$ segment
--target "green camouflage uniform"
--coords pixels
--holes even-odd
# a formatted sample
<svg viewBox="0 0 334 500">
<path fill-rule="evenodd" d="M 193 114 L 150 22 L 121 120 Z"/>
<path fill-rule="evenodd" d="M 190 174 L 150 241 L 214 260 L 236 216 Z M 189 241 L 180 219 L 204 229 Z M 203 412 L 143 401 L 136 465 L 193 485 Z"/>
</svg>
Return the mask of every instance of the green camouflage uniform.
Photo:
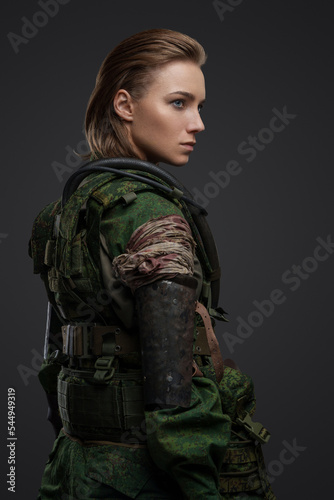
<svg viewBox="0 0 334 500">
<path fill-rule="evenodd" d="M 68 500 L 98 498 L 157 500 L 162 499 L 256 499 L 260 498 L 275 499 L 265 475 L 261 449 L 256 449 L 244 429 L 234 423 L 237 416 L 237 400 L 242 398 L 242 410 L 252 415 L 255 410 L 255 399 L 251 379 L 237 370 L 226 367 L 222 381 L 218 385 L 210 356 L 195 355 L 195 359 L 205 377 L 193 377 L 191 403 L 189 408 L 158 409 L 137 415 L 120 429 L 115 444 L 84 443 L 60 432 L 45 468 L 39 498 Z M 133 330 L 134 305 L 131 293 L 115 279 L 106 284 L 111 275 L 107 269 L 114 257 L 125 252 L 125 248 L 134 230 L 149 220 L 162 216 L 176 214 L 183 216 L 180 203 L 159 194 L 149 186 L 123 178 L 110 180 L 110 174 L 92 174 L 81 189 L 92 192 L 87 218 L 102 213 L 100 227 L 91 226 L 93 234 L 87 235 L 83 225 L 81 233 L 64 235 L 67 244 L 59 250 L 51 245 L 54 217 L 59 209 L 59 202 L 48 206 L 36 219 L 31 240 L 30 253 L 34 260 L 34 272 L 41 274 L 50 299 L 64 306 L 71 320 L 78 321 L 78 306 L 62 287 L 61 279 L 51 253 L 59 251 L 62 257 L 61 272 L 66 275 L 66 261 L 70 269 L 77 269 L 72 276 L 77 294 L 89 302 L 89 298 L 96 296 L 97 287 L 107 287 L 112 298 L 113 308 L 108 304 L 100 306 L 100 314 L 106 318 L 108 324 L 117 321 Z M 115 405 L 121 385 L 124 390 L 141 387 L 139 354 L 134 353 L 121 357 L 115 375 L 107 384 L 116 394 Z M 88 249 L 91 255 L 100 256 L 102 267 L 93 280 L 95 289 L 92 293 L 80 273 L 82 269 L 76 260 Z M 57 379 L 61 366 L 52 362 L 51 356 L 43 364 L 39 377 L 47 394 L 56 393 Z M 71 223 L 71 209 L 83 201 L 72 196 L 69 202 L 74 206 L 67 211 L 68 218 L 59 229 L 63 236 Z M 61 372 L 58 378 L 80 386 L 90 384 L 78 374 L 72 377 Z M 111 203 L 110 200 L 135 191 L 137 198 L 131 203 Z M 119 382 L 117 371 L 128 373 L 128 378 Z M 89 315 L 89 309 L 80 308 L 80 315 Z M 197 265 L 196 278 L 201 280 L 201 268 Z M 92 268 L 98 269 L 96 261 Z"/>
</svg>

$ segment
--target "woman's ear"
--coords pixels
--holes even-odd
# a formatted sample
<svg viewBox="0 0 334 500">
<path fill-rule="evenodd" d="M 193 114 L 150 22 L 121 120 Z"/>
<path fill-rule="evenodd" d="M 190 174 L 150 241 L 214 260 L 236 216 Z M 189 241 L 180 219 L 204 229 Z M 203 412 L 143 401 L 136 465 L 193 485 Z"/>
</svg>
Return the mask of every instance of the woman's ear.
<svg viewBox="0 0 334 500">
<path fill-rule="evenodd" d="M 133 100 L 130 94 L 124 89 L 119 89 L 114 98 L 113 105 L 115 111 L 118 116 L 124 120 L 128 122 L 133 121 Z"/>
</svg>

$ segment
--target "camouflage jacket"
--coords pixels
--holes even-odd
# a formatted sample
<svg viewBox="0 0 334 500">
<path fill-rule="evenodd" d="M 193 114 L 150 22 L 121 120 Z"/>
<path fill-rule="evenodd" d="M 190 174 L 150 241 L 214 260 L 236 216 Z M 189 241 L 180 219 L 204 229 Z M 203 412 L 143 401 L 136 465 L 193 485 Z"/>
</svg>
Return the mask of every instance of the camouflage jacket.
<svg viewBox="0 0 334 500">
<path fill-rule="evenodd" d="M 135 498 L 159 471 L 166 476 L 179 498 L 190 499 L 220 499 L 219 476 L 231 438 L 231 427 L 236 411 L 236 400 L 244 395 L 244 409 L 250 413 L 255 411 L 255 400 L 252 383 L 248 377 L 232 369 L 226 371 L 231 375 L 223 378 L 221 384 L 217 383 L 210 359 L 206 356 L 196 356 L 204 377 L 193 377 L 191 406 L 187 408 L 176 408 L 144 412 L 140 425 L 127 430 L 126 443 L 132 443 L 132 447 L 108 444 L 92 447 L 72 442 L 61 433 L 56 443 L 43 479 L 43 491 L 55 491 L 55 483 L 62 477 L 61 491 L 67 491 L 74 495 L 73 477 L 67 473 L 67 487 L 61 471 L 61 456 L 66 463 L 71 446 L 71 467 L 77 480 L 87 474 L 93 480 L 99 477 L 98 484 L 108 485 L 129 498 Z M 180 204 L 158 193 L 149 186 L 123 178 L 114 179 L 110 183 L 110 174 L 92 175 L 82 188 L 87 190 L 91 186 L 95 187 L 85 208 L 85 221 L 80 220 L 82 213 L 69 208 L 60 222 L 59 231 L 63 238 L 55 243 L 52 237 L 54 219 L 60 208 L 60 202 L 53 203 L 44 209 L 35 221 L 31 242 L 30 253 L 34 260 L 34 272 L 41 274 L 50 300 L 61 308 L 68 321 L 92 321 L 92 311 L 96 311 L 109 322 L 117 319 L 129 328 L 134 328 L 133 317 L 134 308 L 132 296 L 114 277 L 111 270 L 111 260 L 123 252 L 134 230 L 149 220 L 165 215 L 176 214 L 183 216 Z M 59 368 L 46 359 L 40 374 L 40 379 L 47 392 L 55 392 Z M 84 302 L 76 302 L 64 284 L 65 280 L 72 280 L 76 293 Z M 136 356 L 125 360 L 127 370 L 140 368 L 140 362 Z M 83 202 L 81 197 L 74 194 L 68 203 L 78 207 Z M 127 204 L 125 194 L 136 192 L 135 200 Z M 196 271 L 198 280 L 203 277 L 202 266 L 197 265 Z M 77 220 L 71 220 L 71 211 L 78 214 Z M 82 257 L 85 253 L 93 258 L 82 261 Z M 123 198 L 124 203 L 113 203 L 113 197 L 118 200 Z M 82 304 L 91 304 L 95 301 L 94 307 L 85 308 Z M 108 290 L 107 299 L 102 295 L 101 291 Z M 94 225 L 94 217 L 100 220 L 99 224 Z M 81 268 L 90 260 L 88 268 Z M 264 498 L 255 494 L 254 498 Z M 88 274 L 91 280 L 87 282 Z"/>
</svg>

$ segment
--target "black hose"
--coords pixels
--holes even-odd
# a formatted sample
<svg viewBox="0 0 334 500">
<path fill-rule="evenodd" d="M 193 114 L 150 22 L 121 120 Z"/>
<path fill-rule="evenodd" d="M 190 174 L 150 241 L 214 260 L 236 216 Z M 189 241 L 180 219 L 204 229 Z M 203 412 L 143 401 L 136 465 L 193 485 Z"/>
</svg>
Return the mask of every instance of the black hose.
<svg viewBox="0 0 334 500">
<path fill-rule="evenodd" d="M 180 182 L 173 176 L 161 168 L 149 162 L 133 158 L 105 158 L 97 160 L 86 162 L 75 172 L 70 176 L 65 185 L 62 198 L 62 207 L 66 203 L 71 195 L 78 187 L 84 178 L 91 173 L 98 170 L 96 167 L 111 167 L 118 170 L 131 169 L 150 173 L 160 178 L 170 185 L 174 186 L 186 193 L 188 198 L 191 200 L 192 196 Z M 201 206 L 192 202 L 203 213 L 207 212 Z M 101 171 L 110 171 L 103 168 Z M 117 173 L 115 170 L 111 173 Z"/>
</svg>

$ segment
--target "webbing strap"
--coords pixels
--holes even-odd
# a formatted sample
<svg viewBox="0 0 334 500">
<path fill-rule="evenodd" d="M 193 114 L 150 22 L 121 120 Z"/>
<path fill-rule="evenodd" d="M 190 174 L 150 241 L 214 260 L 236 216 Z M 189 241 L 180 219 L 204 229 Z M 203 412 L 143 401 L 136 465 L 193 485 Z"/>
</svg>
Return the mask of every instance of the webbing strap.
<svg viewBox="0 0 334 500">
<path fill-rule="evenodd" d="M 234 442 L 238 447 L 228 449 L 224 458 L 222 470 L 219 477 L 220 489 L 220 494 L 229 494 L 234 495 L 243 492 L 249 492 L 253 491 L 260 495 L 264 500 L 277 500 L 271 488 L 268 477 L 266 473 L 264 460 L 262 450 L 260 444 L 247 446 L 240 446 L 241 442 Z"/>
<path fill-rule="evenodd" d="M 243 464 L 249 462 L 256 462 L 256 456 L 254 446 L 246 446 L 238 448 L 229 448 L 226 452 L 223 463 Z"/>
<path fill-rule="evenodd" d="M 117 325 L 105 326 L 75 325 L 67 325 L 62 327 L 63 345 L 63 353 L 67 355 L 71 358 L 78 357 L 82 359 L 95 360 L 94 367 L 95 369 L 94 378 L 97 382 L 104 383 L 112 379 L 115 373 L 115 365 L 114 367 L 115 356 L 137 352 L 140 350 L 139 340 L 137 336 L 131 335 L 123 329 Z"/>
<path fill-rule="evenodd" d="M 228 476 L 230 477 L 224 477 L 220 474 L 220 490 L 219 490 L 221 494 L 228 493 L 232 493 L 247 492 L 256 490 L 261 488 L 261 481 L 257 472 L 257 467 L 251 471 L 247 472 L 243 477 L 237 472 L 236 477 Z"/>
<path fill-rule="evenodd" d="M 63 365 L 62 370 L 63 374 L 66 376 L 74 377 L 82 379 L 90 383 L 94 383 L 94 370 L 86 370 L 78 369 L 78 370 L 71 368 L 67 368 Z M 142 370 L 134 370 L 124 373 L 120 372 L 116 372 L 113 377 L 113 381 L 135 381 L 139 386 L 143 379 Z"/>
<path fill-rule="evenodd" d="M 236 446 L 227 450 L 224 458 L 222 471 L 220 473 L 220 493 L 232 493 L 252 491 L 261 487 L 261 483 L 255 445 L 246 446 L 241 442 L 234 442 Z"/>
</svg>

